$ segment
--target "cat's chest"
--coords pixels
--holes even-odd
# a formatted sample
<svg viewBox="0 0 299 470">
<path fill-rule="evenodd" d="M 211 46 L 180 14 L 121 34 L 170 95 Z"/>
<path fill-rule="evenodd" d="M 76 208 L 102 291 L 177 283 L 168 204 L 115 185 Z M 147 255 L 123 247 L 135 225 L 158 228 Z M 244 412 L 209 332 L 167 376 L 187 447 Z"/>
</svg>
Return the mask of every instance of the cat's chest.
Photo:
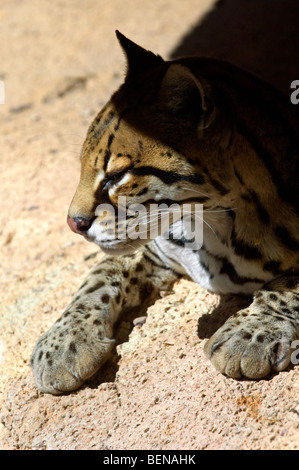
<svg viewBox="0 0 299 470">
<path fill-rule="evenodd" d="M 192 280 L 198 283 L 203 287 L 213 292 L 228 294 L 230 293 L 251 295 L 266 282 L 271 280 L 271 274 L 264 272 L 260 263 L 254 260 L 248 260 L 243 257 L 236 254 L 234 249 L 228 241 L 229 237 L 229 226 L 226 227 L 227 231 L 223 228 L 222 233 L 214 231 L 208 225 L 203 225 L 202 243 L 199 249 L 192 249 L 192 245 L 184 242 L 191 235 L 185 232 L 184 236 L 180 238 L 167 239 L 167 237 L 158 237 L 155 241 L 160 256 L 167 265 L 177 270 L 190 276 Z"/>
</svg>

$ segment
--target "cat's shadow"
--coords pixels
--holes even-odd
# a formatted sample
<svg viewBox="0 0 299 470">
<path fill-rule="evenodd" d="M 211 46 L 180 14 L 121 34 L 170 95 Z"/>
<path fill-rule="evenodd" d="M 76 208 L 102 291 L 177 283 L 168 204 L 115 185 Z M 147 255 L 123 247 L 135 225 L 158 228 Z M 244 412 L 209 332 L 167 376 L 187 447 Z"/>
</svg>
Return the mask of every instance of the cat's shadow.
<svg viewBox="0 0 299 470">
<path fill-rule="evenodd" d="M 110 382 L 115 382 L 116 375 L 119 369 L 119 365 L 120 357 L 116 349 L 118 345 L 125 343 L 129 340 L 129 336 L 134 327 L 134 323 L 137 318 L 144 318 L 145 322 L 147 310 L 151 303 L 140 306 L 123 313 L 115 326 L 114 333 L 115 343 L 115 347 L 110 357 L 97 373 L 84 383 L 87 388 L 98 388 L 99 384 Z"/>
<path fill-rule="evenodd" d="M 198 318 L 198 323 L 197 334 L 200 339 L 207 339 L 211 337 L 227 320 L 229 318 L 240 310 L 245 308 L 249 306 L 252 301 L 252 297 L 241 296 L 231 295 L 222 295 L 220 299 L 218 306 L 209 314 L 204 314 Z"/>
<path fill-rule="evenodd" d="M 212 336 L 218 328 L 219 328 L 224 324 L 227 319 L 239 310 L 248 306 L 251 302 L 252 298 L 240 296 L 226 295 L 227 296 L 221 296 L 218 306 L 210 313 L 201 315 L 198 320 L 198 325 L 197 334 L 200 339 L 206 339 Z M 115 349 L 110 358 L 96 374 L 85 383 L 85 387 L 92 388 L 98 388 L 99 384 L 110 382 L 115 382 L 116 375 L 119 369 L 119 365 L 120 357 Z M 141 310 L 139 307 L 124 314 L 116 326 L 115 331 L 116 345 L 124 343 L 129 340 L 129 336 L 134 327 L 133 322 L 138 317 L 146 316 L 146 312 L 148 307 L 144 306 Z"/>
<path fill-rule="evenodd" d="M 299 37 L 298 30 L 299 4 L 298 0 L 219 0 L 211 3 L 211 9 L 195 23 L 193 28 L 185 33 L 185 34 L 173 49 L 170 55 L 171 60 L 182 56 L 206 56 L 230 62 L 250 72 L 276 87 L 289 97 L 290 93 L 290 85 L 293 80 L 299 79 Z M 196 18 L 196 8 L 194 14 Z"/>
</svg>

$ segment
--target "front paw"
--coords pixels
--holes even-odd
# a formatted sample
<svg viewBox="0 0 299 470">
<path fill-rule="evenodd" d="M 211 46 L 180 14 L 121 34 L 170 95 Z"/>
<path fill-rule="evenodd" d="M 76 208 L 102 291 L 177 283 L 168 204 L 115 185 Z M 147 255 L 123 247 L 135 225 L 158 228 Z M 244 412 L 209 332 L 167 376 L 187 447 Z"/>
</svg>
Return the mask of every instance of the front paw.
<svg viewBox="0 0 299 470">
<path fill-rule="evenodd" d="M 276 318 L 251 315 L 249 309 L 238 313 L 237 315 L 230 319 L 209 339 L 205 345 L 205 352 L 217 370 L 226 375 L 233 378 L 237 378 L 246 377 L 252 379 L 259 379 L 266 376 L 272 372 L 278 372 L 285 369 L 291 361 L 291 344 L 295 337 L 294 330 L 290 324 Z"/>
<path fill-rule="evenodd" d="M 40 337 L 34 349 L 31 359 L 31 366 L 33 370 L 37 385 L 42 392 L 56 395 L 77 389 L 81 386 L 83 382 L 97 372 L 97 371 L 109 357 L 115 341 L 105 337 L 94 327 L 87 325 L 83 327 L 77 328 L 71 325 L 62 328 L 55 324 L 50 330 Z"/>
</svg>

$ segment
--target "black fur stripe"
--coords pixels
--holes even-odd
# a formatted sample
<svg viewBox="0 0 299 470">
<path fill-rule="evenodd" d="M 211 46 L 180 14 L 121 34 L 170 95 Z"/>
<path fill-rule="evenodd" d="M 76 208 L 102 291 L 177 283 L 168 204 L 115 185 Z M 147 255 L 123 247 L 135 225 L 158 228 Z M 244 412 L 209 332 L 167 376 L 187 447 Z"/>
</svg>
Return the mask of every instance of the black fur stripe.
<svg viewBox="0 0 299 470">
<path fill-rule="evenodd" d="M 231 244 L 234 249 L 234 252 L 238 255 L 246 259 L 251 260 L 257 260 L 262 258 L 262 254 L 257 247 L 253 246 L 251 246 L 240 240 L 238 240 L 234 229 L 233 228 L 231 235 Z"/>
<path fill-rule="evenodd" d="M 205 181 L 204 176 L 199 174 L 187 175 L 178 174 L 172 171 L 162 170 L 158 168 L 151 166 L 141 166 L 143 167 L 138 167 L 131 170 L 132 174 L 141 176 L 152 175 L 157 177 L 162 180 L 165 184 L 169 185 L 181 181 L 186 181 L 197 184 L 202 185 Z"/>
<path fill-rule="evenodd" d="M 256 278 L 251 278 L 239 275 L 232 264 L 229 262 L 227 258 L 223 257 L 218 259 L 222 262 L 222 266 L 220 270 L 220 274 L 226 274 L 233 283 L 238 285 L 242 285 L 248 283 L 256 283 L 260 284 L 265 282 L 266 281 Z"/>
<path fill-rule="evenodd" d="M 272 261 L 274 260 L 266 262 L 263 266 L 263 268 L 265 271 L 269 271 L 276 275 L 282 274 L 284 272 L 280 269 L 281 265 L 281 262 L 279 261 Z"/>
<path fill-rule="evenodd" d="M 230 191 L 219 181 L 212 177 L 207 168 L 204 168 L 204 173 L 207 174 L 208 177 L 212 186 L 218 191 L 220 195 L 225 196 Z"/>
<path fill-rule="evenodd" d="M 164 199 L 157 201 L 153 199 L 149 199 L 143 202 L 144 205 L 149 204 L 158 204 L 158 206 L 165 204 L 168 206 L 170 206 L 174 204 L 182 204 L 182 203 L 186 204 L 190 203 L 190 204 L 194 203 L 202 204 L 205 202 L 209 200 L 209 198 L 207 197 L 196 197 L 194 198 L 189 198 L 180 200 Z"/>
<path fill-rule="evenodd" d="M 203 246 L 200 250 L 205 252 L 207 256 L 211 258 L 216 260 L 221 263 L 220 274 L 224 274 L 228 276 L 228 277 L 234 284 L 239 285 L 243 285 L 247 283 L 251 283 L 264 284 L 266 281 L 258 278 L 252 278 L 244 276 L 238 274 L 236 270 L 226 257 L 222 257 L 218 255 L 214 255 L 211 253 Z"/>
<path fill-rule="evenodd" d="M 284 200 L 292 203 L 297 200 L 294 196 L 294 191 L 291 185 L 285 184 L 279 172 L 275 169 L 274 162 L 274 158 L 270 151 L 266 148 L 261 139 L 247 128 L 245 124 L 239 121 L 237 124 L 238 131 L 243 135 L 250 144 L 260 158 L 263 162 L 273 181 L 277 189 L 279 196 Z"/>
<path fill-rule="evenodd" d="M 241 198 L 245 201 L 249 203 L 254 203 L 256 209 L 256 213 L 262 223 L 266 225 L 270 225 L 270 216 L 268 212 L 261 202 L 256 192 L 249 188 L 248 193 L 244 194 L 241 194 Z"/>
<path fill-rule="evenodd" d="M 258 216 L 259 216 L 260 221 L 264 223 L 265 225 L 269 225 L 270 223 L 270 218 L 269 214 L 265 208 L 262 204 L 260 200 L 255 191 L 251 190 L 249 190 L 249 192 L 256 207 Z"/>
<path fill-rule="evenodd" d="M 285 227 L 281 226 L 277 226 L 274 230 L 275 234 L 278 239 L 284 246 L 293 251 L 298 250 L 299 248 L 299 242 L 292 237 L 292 236 Z"/>
<path fill-rule="evenodd" d="M 107 147 L 105 152 L 104 161 L 103 169 L 106 170 L 108 165 L 109 160 L 111 156 L 111 152 L 110 148 L 113 141 L 115 137 L 115 135 L 114 134 L 110 134 L 108 140 Z"/>
<path fill-rule="evenodd" d="M 175 272 L 178 276 L 182 276 L 180 274 L 175 271 L 171 268 L 167 266 L 162 262 L 161 261 L 158 255 L 151 249 L 149 243 L 147 246 L 146 244 L 144 255 L 143 253 L 144 258 L 148 260 L 152 264 L 157 267 L 161 268 Z M 157 249 L 159 249 L 156 244 L 155 243 Z"/>
</svg>

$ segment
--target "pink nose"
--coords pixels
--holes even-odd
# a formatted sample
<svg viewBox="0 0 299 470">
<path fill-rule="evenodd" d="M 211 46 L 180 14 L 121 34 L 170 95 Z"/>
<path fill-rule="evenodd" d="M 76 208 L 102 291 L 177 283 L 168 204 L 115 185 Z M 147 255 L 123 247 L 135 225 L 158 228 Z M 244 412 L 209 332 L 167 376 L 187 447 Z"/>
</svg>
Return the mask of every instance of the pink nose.
<svg viewBox="0 0 299 470">
<path fill-rule="evenodd" d="M 68 216 L 67 218 L 67 222 L 71 230 L 76 233 L 85 236 L 87 231 L 90 227 L 92 223 L 92 219 L 87 219 L 82 217 L 78 217 L 72 218 Z"/>
</svg>

